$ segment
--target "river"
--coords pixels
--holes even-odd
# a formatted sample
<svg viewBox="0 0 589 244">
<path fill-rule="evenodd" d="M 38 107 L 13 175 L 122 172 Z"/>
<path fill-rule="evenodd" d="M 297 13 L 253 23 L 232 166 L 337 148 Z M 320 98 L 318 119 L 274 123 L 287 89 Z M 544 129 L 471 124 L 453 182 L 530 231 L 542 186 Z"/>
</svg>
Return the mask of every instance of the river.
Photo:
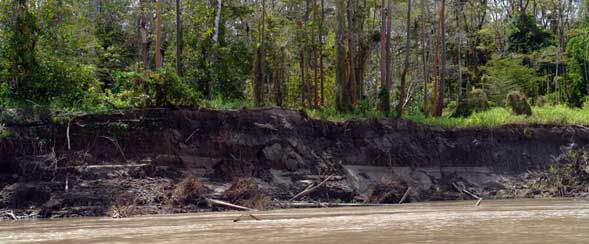
<svg viewBox="0 0 589 244">
<path fill-rule="evenodd" d="M 205 243 L 209 244 L 242 243 L 393 243 L 397 244 L 410 243 L 429 243 L 442 244 L 446 243 L 509 244 L 552 244 L 589 243 L 589 201 L 571 200 L 529 200 L 485 201 L 477 208 L 472 201 L 423 203 L 381 207 L 279 210 L 253 213 L 259 220 L 243 217 L 241 221 L 233 222 L 244 212 L 225 212 L 200 214 L 147 216 L 122 219 L 98 218 L 79 218 L 39 221 L 8 222 L 0 223 L 0 243 L 13 244 L 23 243 L 30 244 L 83 244 L 93 243 L 116 244 L 144 244 L 157 243 L 184 244 Z"/>
</svg>

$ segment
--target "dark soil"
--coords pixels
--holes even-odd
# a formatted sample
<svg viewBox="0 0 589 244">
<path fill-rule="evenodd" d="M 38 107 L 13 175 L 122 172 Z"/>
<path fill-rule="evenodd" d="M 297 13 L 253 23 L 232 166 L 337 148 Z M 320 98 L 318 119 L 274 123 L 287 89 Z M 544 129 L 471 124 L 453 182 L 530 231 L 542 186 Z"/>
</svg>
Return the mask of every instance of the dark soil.
<svg viewBox="0 0 589 244">
<path fill-rule="evenodd" d="M 249 199 L 233 199 L 227 192 L 238 179 L 250 179 L 243 189 L 233 188 L 245 192 L 252 204 L 287 200 L 308 187 L 331 175 L 334 179 L 301 200 L 356 202 L 360 201 L 395 202 L 408 186 L 413 188 L 409 201 L 470 199 L 468 195 L 458 192 L 452 184 L 456 183 L 485 198 L 504 198 L 517 196 L 528 188 L 521 177 L 532 172 L 543 172 L 566 150 L 586 146 L 589 141 L 589 128 L 579 126 L 513 125 L 495 128 L 443 129 L 402 121 L 398 123 L 388 120 L 363 120 L 335 123 L 310 119 L 298 111 L 274 109 L 227 111 L 176 109 L 146 109 L 101 115 L 88 115 L 59 120 L 30 111 L 3 111 L 0 117 L 10 132 L 10 137 L 0 138 L 0 211 L 12 210 L 20 216 L 56 217 L 149 214 L 205 211 L 213 209 L 201 199 L 205 197 L 240 203 Z M 392 184 L 389 190 L 378 182 L 402 182 L 402 186 Z M 252 183 L 262 195 L 251 194 Z"/>
</svg>

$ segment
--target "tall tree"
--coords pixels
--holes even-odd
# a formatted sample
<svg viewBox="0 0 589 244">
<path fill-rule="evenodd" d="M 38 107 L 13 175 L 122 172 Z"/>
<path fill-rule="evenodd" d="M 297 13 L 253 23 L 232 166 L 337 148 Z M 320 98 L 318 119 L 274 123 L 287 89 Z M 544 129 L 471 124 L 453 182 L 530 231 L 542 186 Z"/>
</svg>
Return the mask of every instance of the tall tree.
<svg viewBox="0 0 589 244">
<path fill-rule="evenodd" d="M 405 55 L 405 59 L 403 69 L 401 75 L 400 85 L 399 90 L 399 100 L 397 108 L 397 114 L 396 119 L 399 119 L 402 115 L 404 108 L 406 97 L 406 79 L 409 66 L 410 47 L 411 35 L 410 36 L 411 30 L 411 0 L 407 0 L 407 7 L 406 38 Z"/>
<path fill-rule="evenodd" d="M 323 41 L 324 37 L 324 33 L 325 11 L 325 0 L 321 0 L 321 19 L 319 25 L 319 30 L 320 32 L 319 37 L 320 41 L 319 45 L 320 45 L 319 49 L 320 63 L 320 69 L 321 91 L 321 106 L 324 106 L 325 104 L 324 82 L 325 78 L 324 63 L 324 53 L 323 55 L 324 43 Z"/>
<path fill-rule="evenodd" d="M 255 106 L 259 107 L 264 105 L 264 81 L 265 77 L 264 73 L 265 65 L 264 63 L 265 57 L 265 10 L 266 12 L 265 0 L 262 0 L 262 9 L 261 20 L 259 26 L 259 45 L 256 52 L 255 73 L 254 95 L 255 99 Z"/>
<path fill-rule="evenodd" d="M 356 49 L 357 45 L 355 28 L 354 27 L 355 23 L 354 21 L 355 11 L 357 11 L 357 7 L 356 0 L 348 0 L 348 4 L 347 8 L 348 14 L 348 42 L 349 72 L 348 70 L 349 76 L 349 80 L 347 86 L 347 96 L 350 96 L 352 106 L 354 106 L 356 102 L 356 89 L 357 81 L 355 69 Z"/>
<path fill-rule="evenodd" d="M 315 30 L 315 23 L 319 23 L 318 16 L 318 7 L 317 0 L 313 0 L 313 22 L 312 35 L 313 57 L 314 82 L 314 87 L 313 91 L 314 99 L 314 108 L 316 111 L 319 107 L 318 90 L 318 75 L 319 71 L 318 56 L 318 43 L 321 41 L 316 39 L 315 35 L 316 31 L 320 33 L 316 37 L 321 38 L 320 30 Z"/>
<path fill-rule="evenodd" d="M 346 96 L 346 89 L 348 82 L 347 66 L 346 41 L 346 10 L 345 1 L 336 1 L 336 20 L 337 24 L 336 35 L 336 100 L 336 107 L 338 111 L 345 111 L 351 109 L 351 103 L 349 97 Z"/>
<path fill-rule="evenodd" d="M 177 73 L 181 78 L 183 75 L 183 65 L 182 61 L 183 47 L 183 36 L 182 15 L 182 11 L 181 0 L 176 0 L 176 30 L 177 34 L 176 39 L 176 65 Z"/>
<path fill-rule="evenodd" d="M 428 86 L 430 75 L 428 71 L 428 44 L 426 38 L 426 24 L 429 18 L 427 16 L 429 12 L 426 12 L 426 0 L 421 0 L 422 20 L 421 29 L 422 58 L 423 86 L 423 107 L 422 109 L 424 114 L 429 114 L 428 109 L 429 111 L 428 100 Z"/>
<path fill-rule="evenodd" d="M 143 67 L 144 71 L 146 71 L 150 69 L 149 55 L 149 43 L 147 27 L 147 21 L 145 15 L 145 0 L 141 0 L 139 1 L 140 11 L 140 22 L 139 26 L 140 30 L 140 45 L 142 53 L 143 63 Z M 96 0 L 93 1 L 96 2 Z"/>
<path fill-rule="evenodd" d="M 441 55 L 438 55 L 440 59 L 439 76 L 439 85 L 437 89 L 436 99 L 433 108 L 432 115 L 435 117 L 440 117 L 443 111 L 445 94 L 446 84 L 445 78 L 446 64 L 446 53 L 445 30 L 445 0 L 441 0 L 440 3 L 439 17 L 439 21 L 438 36 L 441 48 Z"/>
<path fill-rule="evenodd" d="M 380 86 L 380 90 L 379 94 L 380 98 L 380 110 L 386 114 L 387 116 L 390 112 L 390 99 L 388 95 L 389 91 L 387 89 L 387 52 L 388 44 L 387 21 L 387 17 L 386 4 L 385 0 L 381 0 L 381 20 L 380 43 Z"/>
<path fill-rule="evenodd" d="M 157 4 L 156 23 L 156 40 L 155 55 L 155 59 L 156 69 L 160 69 L 162 66 L 162 62 L 163 62 L 161 54 L 161 0 L 157 0 Z"/>
</svg>

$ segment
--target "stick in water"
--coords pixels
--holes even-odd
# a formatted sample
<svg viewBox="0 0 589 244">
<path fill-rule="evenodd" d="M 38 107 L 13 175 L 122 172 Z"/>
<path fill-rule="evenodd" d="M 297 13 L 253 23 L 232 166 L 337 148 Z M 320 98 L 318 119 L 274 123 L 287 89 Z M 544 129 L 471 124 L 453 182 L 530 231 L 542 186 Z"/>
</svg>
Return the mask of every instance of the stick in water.
<svg viewBox="0 0 589 244">
<path fill-rule="evenodd" d="M 310 193 L 318 189 L 329 181 L 334 176 L 332 175 L 331 175 L 319 184 L 316 186 L 305 190 L 296 195 L 287 202 L 291 202 L 299 198 L 300 197 Z"/>
<path fill-rule="evenodd" d="M 402 197 L 400 201 L 399 200 L 399 204 L 400 204 L 404 203 L 409 194 L 411 190 L 411 187 L 408 187 L 405 193 Z"/>
<path fill-rule="evenodd" d="M 205 199 L 210 203 L 215 205 L 219 205 L 224 207 L 231 208 L 239 210 L 248 211 L 258 211 L 255 209 L 249 208 L 237 205 L 222 201 L 208 198 Z"/>
</svg>

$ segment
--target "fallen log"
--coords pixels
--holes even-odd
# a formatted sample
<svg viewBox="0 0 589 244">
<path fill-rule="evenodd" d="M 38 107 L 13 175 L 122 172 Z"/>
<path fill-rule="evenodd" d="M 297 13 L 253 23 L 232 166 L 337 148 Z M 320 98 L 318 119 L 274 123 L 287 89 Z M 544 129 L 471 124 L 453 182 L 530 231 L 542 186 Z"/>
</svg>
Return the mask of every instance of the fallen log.
<svg viewBox="0 0 589 244">
<path fill-rule="evenodd" d="M 309 188 L 306 189 L 299 193 L 289 200 L 287 201 L 290 202 L 291 202 L 305 195 L 309 194 L 318 189 L 332 179 L 333 175 L 330 175 L 330 176 L 316 186 Z"/>
<path fill-rule="evenodd" d="M 0 212 L 0 216 L 6 216 L 10 218 L 15 221 L 18 220 L 18 219 L 14 213 L 12 212 L 14 211 L 2 211 L 4 212 Z"/>
<path fill-rule="evenodd" d="M 400 204 L 404 203 L 408 196 L 411 190 L 411 187 L 408 187 L 406 191 L 399 202 L 399 204 Z"/>
<path fill-rule="evenodd" d="M 461 189 L 459 188 L 457 184 L 453 183 L 452 184 L 459 192 L 463 192 L 472 197 L 476 200 L 478 201 L 475 203 L 475 207 L 481 206 L 480 205 L 482 201 L 484 199 L 480 197 L 469 191 L 464 187 Z"/>
<path fill-rule="evenodd" d="M 262 220 L 261 219 L 252 214 L 244 214 L 246 215 L 241 215 L 235 219 L 234 218 L 233 222 L 237 222 L 242 220 L 245 217 L 250 217 L 255 220 L 258 221 Z"/>
<path fill-rule="evenodd" d="M 347 207 L 373 207 L 394 206 L 398 206 L 398 204 L 381 204 L 359 203 L 331 203 L 311 202 L 279 202 L 274 204 L 275 206 L 288 209 L 289 208 L 324 208 Z"/>
<path fill-rule="evenodd" d="M 238 210 L 247 211 L 257 211 L 256 209 L 248 208 L 246 207 L 233 204 L 219 200 L 212 199 L 208 198 L 206 198 L 206 201 L 210 203 L 210 204 L 217 205 L 221 206 Z"/>
</svg>

